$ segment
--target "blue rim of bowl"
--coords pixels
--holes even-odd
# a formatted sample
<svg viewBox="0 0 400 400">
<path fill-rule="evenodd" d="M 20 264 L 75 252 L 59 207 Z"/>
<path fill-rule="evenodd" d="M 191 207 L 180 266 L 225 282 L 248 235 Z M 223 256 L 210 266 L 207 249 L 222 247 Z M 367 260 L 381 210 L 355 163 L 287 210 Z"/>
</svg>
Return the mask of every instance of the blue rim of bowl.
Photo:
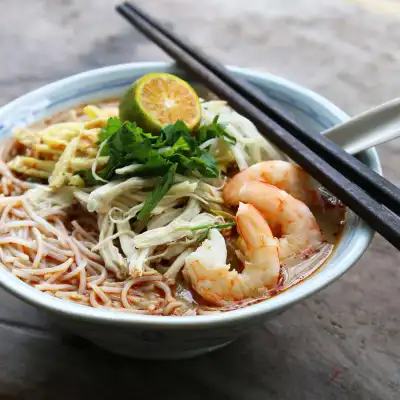
<svg viewBox="0 0 400 400">
<path fill-rule="evenodd" d="M 296 296 L 290 296 L 291 289 L 279 295 L 256 304 L 232 311 L 214 314 L 182 317 L 145 315 L 120 312 L 112 310 L 92 308 L 49 296 L 26 284 L 4 269 L 0 269 L 0 285 L 5 289 L 19 298 L 35 306 L 63 317 L 89 323 L 123 325 L 127 326 L 136 324 L 142 328 L 187 329 L 207 328 L 237 324 L 246 320 L 269 314 L 274 314 L 284 310 L 293 304 L 303 300 L 318 292 L 339 278 L 354 265 L 367 249 L 373 238 L 374 232 L 364 221 L 359 221 L 357 225 L 358 239 L 358 251 L 344 255 L 333 271 L 322 279 L 313 279 L 313 286 L 306 285 L 307 280 L 296 287 L 303 287 Z M 82 72 L 46 85 L 17 98 L 0 109 L 0 118 L 19 104 L 40 94 L 44 97 L 65 85 L 69 85 L 88 77 L 101 76 L 107 73 L 111 73 L 144 69 L 162 70 L 167 69 L 176 69 L 175 64 L 164 62 L 142 62 L 138 63 L 121 64 Z M 340 121 L 344 121 L 349 118 L 347 114 L 323 97 L 308 89 L 284 79 L 268 73 L 258 72 L 243 68 L 228 66 L 230 70 L 248 79 L 258 79 L 271 81 L 292 91 L 297 92 L 317 103 L 334 115 Z M 382 173 L 378 155 L 375 149 L 368 149 L 372 168 L 379 173 Z"/>
</svg>

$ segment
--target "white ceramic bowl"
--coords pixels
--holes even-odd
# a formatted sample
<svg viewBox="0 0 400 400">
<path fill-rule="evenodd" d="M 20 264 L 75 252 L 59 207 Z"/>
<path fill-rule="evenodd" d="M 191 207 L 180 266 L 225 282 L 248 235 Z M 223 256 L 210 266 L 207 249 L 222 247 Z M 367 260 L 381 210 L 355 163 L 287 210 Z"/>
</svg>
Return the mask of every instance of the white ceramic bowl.
<svg viewBox="0 0 400 400">
<path fill-rule="evenodd" d="M 113 352 L 133 357 L 162 359 L 191 357 L 224 346 L 253 327 L 322 289 L 340 277 L 360 258 L 367 248 L 373 236 L 373 232 L 366 224 L 353 214 L 349 212 L 343 235 L 333 255 L 319 271 L 300 284 L 271 299 L 252 306 L 227 313 L 192 317 L 148 316 L 90 308 L 52 297 L 38 291 L 19 280 L 4 269 L 0 269 L 0 285 L 21 299 L 46 312 L 48 316 L 67 329 L 92 341 L 96 344 Z M 0 109 L 0 135 L 9 135 L 12 128 L 42 120 L 61 110 L 84 103 L 120 96 L 129 84 L 144 74 L 155 71 L 165 71 L 186 76 L 172 64 L 160 63 L 136 63 L 108 67 L 85 72 L 50 84 L 17 99 Z M 306 129 L 320 132 L 348 118 L 342 111 L 325 99 L 313 92 L 275 76 L 237 68 L 229 68 L 237 75 L 249 80 L 266 93 L 298 121 Z M 360 159 L 376 171 L 381 172 L 378 156 L 374 148 L 360 154 Z"/>
</svg>

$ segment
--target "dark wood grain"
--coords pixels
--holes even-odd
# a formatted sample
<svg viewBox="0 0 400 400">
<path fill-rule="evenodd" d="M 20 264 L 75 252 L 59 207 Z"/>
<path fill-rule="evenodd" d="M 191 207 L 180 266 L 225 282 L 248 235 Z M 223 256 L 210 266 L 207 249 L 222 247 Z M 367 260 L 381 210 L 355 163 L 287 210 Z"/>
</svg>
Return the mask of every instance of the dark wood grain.
<svg viewBox="0 0 400 400">
<path fill-rule="evenodd" d="M 103 399 L 117 398 L 128 391 L 132 397 L 147 393 L 147 398 L 191 399 L 304 399 L 308 400 L 335 399 L 398 399 L 400 387 L 400 307 L 398 297 L 400 290 L 400 260 L 397 252 L 377 235 L 370 249 L 351 271 L 332 286 L 219 352 L 192 360 L 176 362 L 143 362 L 110 355 L 86 342 L 54 327 L 46 317 L 7 293 L 0 290 L 0 399 L 42 400 Z M 322 2 L 299 0 L 288 6 L 280 0 L 244 1 L 240 0 L 221 1 L 141 0 L 140 4 L 175 25 L 176 29 L 226 63 L 248 66 L 279 74 L 316 90 L 353 115 L 400 94 L 400 33 L 397 14 L 359 8 L 348 0 L 326 0 Z M 0 104 L 4 103 L 25 92 L 67 75 L 99 66 L 137 60 L 167 59 L 164 54 L 137 34 L 113 12 L 114 1 L 4 0 L 0 2 L 2 20 L 0 27 Z M 385 173 L 394 183 L 399 183 L 400 140 L 379 147 Z M 29 26 L 29 33 L 20 27 Z"/>
</svg>

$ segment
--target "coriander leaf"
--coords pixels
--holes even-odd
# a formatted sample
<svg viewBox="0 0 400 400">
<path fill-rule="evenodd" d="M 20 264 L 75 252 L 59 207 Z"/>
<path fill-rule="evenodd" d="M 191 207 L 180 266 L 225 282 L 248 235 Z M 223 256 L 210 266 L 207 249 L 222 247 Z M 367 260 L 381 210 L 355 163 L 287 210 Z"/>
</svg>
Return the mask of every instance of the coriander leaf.
<svg viewBox="0 0 400 400">
<path fill-rule="evenodd" d="M 122 124 L 121 120 L 117 117 L 112 117 L 108 119 L 106 127 L 102 128 L 99 134 L 99 142 L 101 143 L 106 140 L 112 136 L 118 131 L 122 128 Z"/>
<path fill-rule="evenodd" d="M 171 157 L 171 161 L 176 162 L 178 163 L 179 167 L 180 167 L 184 170 L 186 169 L 187 171 L 185 172 L 190 172 L 193 168 L 193 163 L 192 158 L 186 157 L 185 155 L 179 154 L 174 155 L 176 156 Z"/>
<path fill-rule="evenodd" d="M 173 145 L 171 149 L 174 152 L 187 151 L 191 151 L 191 147 L 189 141 L 183 136 L 181 136 Z"/>
<path fill-rule="evenodd" d="M 192 157 L 191 160 L 194 166 L 203 176 L 211 178 L 218 177 L 219 175 L 219 171 L 216 162 L 215 158 L 210 154 L 206 152 L 204 152 L 199 156 L 201 157 Z"/>
<path fill-rule="evenodd" d="M 151 140 L 142 135 L 143 130 L 134 123 L 126 122 L 121 127 L 114 135 L 107 140 L 106 147 L 109 160 L 106 166 L 99 172 L 99 176 L 107 180 L 112 179 L 116 169 L 135 163 L 139 163 L 144 164 L 155 151 L 152 149 Z"/>
<path fill-rule="evenodd" d="M 197 131 L 196 134 L 197 140 L 201 143 L 214 138 L 220 138 L 226 141 L 231 144 L 236 144 L 236 138 L 232 135 L 227 132 L 224 125 L 219 123 L 218 122 L 219 114 L 213 120 L 211 124 L 202 125 Z"/>
<path fill-rule="evenodd" d="M 116 177 L 115 170 L 134 164 L 142 164 L 140 168 L 134 170 L 133 175 L 144 176 L 164 176 L 171 166 L 180 174 L 190 175 L 195 171 L 206 177 L 217 177 L 219 173 L 216 162 L 213 156 L 199 147 L 200 142 L 215 137 L 227 137 L 222 125 L 218 124 L 217 116 L 211 124 L 201 127 L 198 132 L 199 140 L 192 136 L 189 129 L 184 122 L 180 121 L 162 128 L 159 137 L 145 132 L 136 123 L 127 121 L 123 123 L 117 118 L 109 118 L 107 125 L 102 131 L 99 138 L 102 142 L 101 156 L 109 156 L 108 164 L 96 173 L 103 179 L 110 180 Z M 85 181 L 86 185 L 99 184 L 92 175 L 91 171 L 80 171 L 80 175 Z"/>
<path fill-rule="evenodd" d="M 157 144 L 159 147 L 166 146 L 171 146 L 175 144 L 180 137 L 184 135 L 186 136 L 190 136 L 190 130 L 183 121 L 179 120 L 173 124 L 170 124 L 163 127 L 160 132 L 160 137 L 164 138 L 164 143 Z"/>
<path fill-rule="evenodd" d="M 146 139 L 149 139 L 153 137 L 151 134 L 144 133 L 142 128 L 138 127 L 136 123 L 134 122 L 126 121 L 123 126 L 122 128 L 124 128 L 130 132 L 132 136 L 132 141 L 135 142 L 140 142 Z"/>
<path fill-rule="evenodd" d="M 173 183 L 176 169 L 176 165 L 172 165 L 164 176 L 159 184 L 153 191 L 149 193 L 141 210 L 137 218 L 138 220 L 142 220 L 146 218 L 156 206 L 163 197 L 164 197 L 171 187 Z"/>
<path fill-rule="evenodd" d="M 108 140 L 104 143 L 103 142 L 102 150 L 101 148 L 100 156 L 109 156 L 110 152 Z"/>
<path fill-rule="evenodd" d="M 113 148 L 120 153 L 125 153 L 131 144 L 135 141 L 143 141 L 141 140 L 135 140 L 137 137 L 140 138 L 140 132 L 136 133 L 134 127 L 128 126 L 132 124 L 125 123 L 118 132 L 115 133 L 108 141 L 108 145 L 110 149 Z"/>
<path fill-rule="evenodd" d="M 191 175 L 190 174 L 195 168 L 191 159 L 181 154 L 177 153 L 176 153 L 169 157 L 168 156 L 168 160 L 172 163 L 177 164 L 177 172 L 184 175 L 187 174 Z"/>
<path fill-rule="evenodd" d="M 165 159 L 156 153 L 150 156 L 147 162 L 135 170 L 135 175 L 140 176 L 161 176 L 172 166 L 171 162 Z"/>
<path fill-rule="evenodd" d="M 154 135 L 151 133 L 147 133 L 142 131 L 142 136 L 152 141 L 157 142 L 157 141 L 159 137 L 158 135 Z"/>
<path fill-rule="evenodd" d="M 149 158 L 152 154 L 156 154 L 152 149 L 151 143 L 147 140 L 140 142 L 132 143 L 126 147 L 126 154 L 123 160 L 126 160 L 125 165 L 129 165 L 131 162 L 135 161 L 139 163 L 146 163 Z M 131 161 L 127 164 L 128 161 Z"/>
</svg>

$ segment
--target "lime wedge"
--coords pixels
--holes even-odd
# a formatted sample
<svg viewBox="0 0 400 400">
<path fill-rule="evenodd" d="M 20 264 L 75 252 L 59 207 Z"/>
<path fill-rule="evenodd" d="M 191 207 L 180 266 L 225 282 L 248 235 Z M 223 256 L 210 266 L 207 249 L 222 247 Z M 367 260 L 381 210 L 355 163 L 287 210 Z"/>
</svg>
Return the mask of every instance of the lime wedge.
<svg viewBox="0 0 400 400">
<path fill-rule="evenodd" d="M 158 133 L 163 126 L 174 123 L 179 120 L 183 121 L 192 131 L 199 125 L 201 117 L 201 108 L 200 101 L 194 89 L 185 81 L 171 74 L 155 72 L 145 75 L 131 85 L 124 95 L 120 103 L 119 110 L 121 120 L 135 121 L 143 129 L 152 133 Z"/>
</svg>

